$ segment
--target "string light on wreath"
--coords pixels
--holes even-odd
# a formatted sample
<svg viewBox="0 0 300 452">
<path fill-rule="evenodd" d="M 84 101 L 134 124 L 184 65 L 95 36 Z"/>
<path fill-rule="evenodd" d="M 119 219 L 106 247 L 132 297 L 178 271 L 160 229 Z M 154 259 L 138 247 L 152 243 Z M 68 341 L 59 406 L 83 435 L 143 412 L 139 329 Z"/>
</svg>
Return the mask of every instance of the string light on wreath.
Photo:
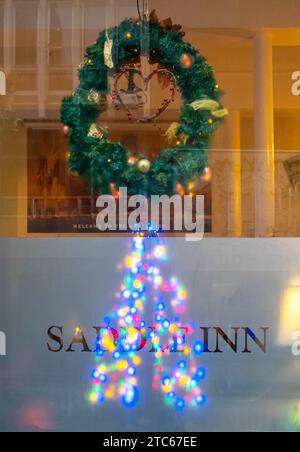
<svg viewBox="0 0 300 452">
<path fill-rule="evenodd" d="M 132 156 L 128 159 L 128 163 L 131 167 L 132 166 L 136 164 L 138 159 L 136 157 Z"/>
<path fill-rule="evenodd" d="M 181 56 L 180 60 L 181 64 L 184 69 L 188 69 L 192 68 L 193 65 L 195 61 L 195 59 L 192 55 L 185 53 Z"/>
<path fill-rule="evenodd" d="M 66 136 L 67 137 L 69 133 L 69 127 L 67 126 L 63 126 L 63 132 L 64 136 Z"/>
<path fill-rule="evenodd" d="M 199 358 L 203 351 L 203 345 L 197 341 L 192 348 L 185 345 L 185 336 L 190 336 L 193 332 L 193 324 L 188 325 L 184 318 L 186 313 L 187 291 L 176 277 L 165 279 L 160 266 L 169 260 L 165 242 L 157 237 L 158 231 L 150 225 L 148 231 L 138 231 L 133 239 L 131 252 L 125 258 L 123 264 L 124 277 L 117 296 L 118 304 L 103 321 L 107 327 L 102 329 L 96 343 L 96 365 L 91 374 L 92 386 L 88 398 L 92 404 L 101 404 L 110 400 L 119 400 L 127 408 L 134 408 L 139 400 L 141 387 L 140 376 L 140 369 L 143 363 L 139 351 L 146 341 L 152 345 L 154 364 L 152 389 L 162 393 L 166 404 L 181 412 L 185 408 L 201 406 L 206 400 L 202 387 L 206 372 L 199 364 Z M 153 320 L 150 326 L 144 321 L 146 305 L 151 301 L 153 305 Z"/>
<path fill-rule="evenodd" d="M 209 182 L 211 180 L 212 176 L 212 171 L 210 167 L 206 167 L 202 176 L 201 175 L 201 180 L 205 182 Z"/>
</svg>

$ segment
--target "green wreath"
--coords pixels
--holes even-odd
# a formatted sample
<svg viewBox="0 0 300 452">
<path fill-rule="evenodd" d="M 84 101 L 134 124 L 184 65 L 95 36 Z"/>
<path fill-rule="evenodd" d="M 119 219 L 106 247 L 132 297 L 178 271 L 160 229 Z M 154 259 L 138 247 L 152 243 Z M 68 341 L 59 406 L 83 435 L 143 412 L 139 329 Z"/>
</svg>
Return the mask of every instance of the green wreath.
<svg viewBox="0 0 300 452">
<path fill-rule="evenodd" d="M 79 69 L 80 84 L 71 97 L 63 99 L 61 110 L 61 117 L 65 134 L 69 136 L 70 148 L 70 169 L 88 178 L 94 192 L 111 193 L 112 187 L 127 187 L 129 195 L 139 194 L 148 195 L 174 194 L 180 185 L 186 191 L 190 183 L 202 174 L 207 165 L 209 140 L 227 111 L 220 105 L 219 100 L 222 94 L 218 86 L 212 69 L 194 47 L 183 39 L 184 34 L 179 25 L 173 25 L 170 19 L 160 23 L 155 14 L 151 14 L 150 19 L 141 24 L 140 20 L 125 20 L 119 26 L 102 32 L 96 43 L 88 48 L 84 60 Z M 157 64 L 165 70 L 170 82 L 174 78 L 183 100 L 179 123 L 172 124 L 166 134 L 170 144 L 168 148 L 162 151 L 157 159 L 151 162 L 142 156 L 135 160 L 122 144 L 109 141 L 109 130 L 99 128 L 96 123 L 99 116 L 105 109 L 105 100 L 108 93 L 108 75 L 116 76 L 132 67 L 136 71 L 143 51 L 141 47 L 141 34 L 146 25 L 149 32 L 149 61 L 151 65 Z M 112 93 L 113 97 L 119 98 L 119 94 Z M 162 105 L 162 112 L 167 105 Z"/>
</svg>

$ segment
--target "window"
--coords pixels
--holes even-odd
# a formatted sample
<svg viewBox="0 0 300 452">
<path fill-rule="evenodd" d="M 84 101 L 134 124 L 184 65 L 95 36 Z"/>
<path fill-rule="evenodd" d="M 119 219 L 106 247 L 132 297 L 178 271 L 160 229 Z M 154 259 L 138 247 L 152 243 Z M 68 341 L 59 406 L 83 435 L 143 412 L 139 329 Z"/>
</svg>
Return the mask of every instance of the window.
<svg viewBox="0 0 300 452">
<path fill-rule="evenodd" d="M 14 37 L 15 41 L 14 45 L 15 51 L 15 62 L 16 66 L 24 66 L 28 67 L 37 65 L 37 33 L 38 11 L 38 6 L 36 1 L 23 1 L 15 3 L 15 35 Z"/>
<path fill-rule="evenodd" d="M 0 69 L 3 68 L 4 64 L 4 2 L 2 1 L 0 1 Z"/>
<path fill-rule="evenodd" d="M 96 1 L 92 0 L 92 1 L 85 2 L 84 7 L 84 20 L 83 39 L 84 49 L 91 45 L 98 37 L 99 31 L 106 28 L 106 24 L 105 21 L 106 17 L 105 8 L 105 3 L 100 1 Z"/>
<path fill-rule="evenodd" d="M 63 1 L 54 1 L 49 3 L 48 21 L 49 33 L 49 46 L 48 63 L 52 66 L 67 66 L 72 65 L 72 21 L 73 13 L 72 9 L 73 5 L 71 1 Z"/>
</svg>

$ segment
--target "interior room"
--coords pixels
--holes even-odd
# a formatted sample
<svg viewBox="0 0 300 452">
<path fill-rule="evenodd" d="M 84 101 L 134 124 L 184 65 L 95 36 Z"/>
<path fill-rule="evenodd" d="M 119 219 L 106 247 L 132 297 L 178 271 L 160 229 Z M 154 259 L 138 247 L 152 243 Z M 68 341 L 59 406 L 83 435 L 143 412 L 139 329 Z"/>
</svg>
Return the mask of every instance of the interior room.
<svg viewBox="0 0 300 452">
<path fill-rule="evenodd" d="M 249 9 L 242 0 L 222 2 L 222 15 L 215 14 L 219 2 L 197 1 L 189 0 L 189 8 L 185 9 L 179 0 L 172 3 L 172 18 L 174 23 L 181 23 L 186 33 L 186 39 L 196 47 L 214 69 L 219 87 L 224 93 L 222 102 L 229 112 L 210 143 L 209 162 L 204 176 L 193 183 L 190 192 L 205 195 L 206 235 L 224 237 L 294 237 L 300 234 L 299 201 L 299 144 L 298 123 L 300 119 L 299 93 L 297 89 L 297 62 L 300 58 L 300 29 L 296 28 L 297 6 L 295 2 L 276 8 L 270 15 L 268 6 L 257 1 Z M 78 85 L 78 67 L 83 58 L 86 47 L 93 43 L 102 29 L 115 26 L 123 19 L 137 15 L 135 2 L 128 0 L 39 0 L 0 0 L 0 67 L 6 79 L 6 96 L 0 96 L 2 137 L 0 147 L 1 169 L 1 235 L 33 236 L 37 235 L 74 234 L 74 224 L 93 224 L 95 212 L 94 194 L 86 180 L 69 170 L 69 144 L 62 132 L 60 113 L 62 99 L 71 94 Z M 109 93 L 106 97 L 107 112 L 98 119 L 102 126 L 109 127 L 111 139 L 125 144 L 133 152 L 141 152 L 152 160 L 166 145 L 165 133 L 172 122 L 178 120 L 178 111 L 182 99 L 177 95 L 175 100 L 157 120 L 157 124 L 134 124 L 129 122 L 125 111 L 116 111 Z M 163 19 L 171 15 L 168 1 L 151 0 L 149 6 Z M 150 85 L 151 108 L 156 108 L 163 91 L 154 80 Z M 84 230 L 80 233 L 89 234 L 90 230 Z"/>
</svg>

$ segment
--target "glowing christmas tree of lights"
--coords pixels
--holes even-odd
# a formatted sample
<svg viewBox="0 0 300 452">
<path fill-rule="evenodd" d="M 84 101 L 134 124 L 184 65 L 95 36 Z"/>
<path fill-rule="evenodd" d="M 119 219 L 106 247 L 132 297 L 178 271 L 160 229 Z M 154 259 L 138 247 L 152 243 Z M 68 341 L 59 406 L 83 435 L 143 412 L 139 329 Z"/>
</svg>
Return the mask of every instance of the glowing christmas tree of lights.
<svg viewBox="0 0 300 452">
<path fill-rule="evenodd" d="M 188 325 L 182 320 L 186 310 L 187 295 L 185 287 L 181 285 L 175 277 L 164 279 L 159 265 L 168 260 L 166 245 L 161 238 L 149 238 L 142 233 L 132 239 L 132 252 L 124 259 L 125 275 L 118 294 L 119 303 L 104 320 L 106 327 L 101 329 L 96 345 L 96 366 L 92 373 L 92 386 L 88 398 L 92 404 L 101 404 L 109 400 L 121 400 L 124 406 L 128 408 L 134 407 L 139 402 L 139 369 L 142 364 L 141 350 L 148 338 L 152 350 L 149 354 L 154 363 L 153 390 L 162 391 L 165 403 L 180 411 L 188 407 L 195 407 L 203 405 L 206 399 L 200 386 L 206 371 L 197 364 L 197 356 L 203 352 L 203 345 L 197 341 L 192 348 L 185 344 L 184 336 L 193 334 L 193 324 Z M 146 303 L 153 302 L 154 319 L 152 325 L 147 325 L 144 319 Z M 177 357 L 176 364 L 170 364 Z"/>
</svg>

